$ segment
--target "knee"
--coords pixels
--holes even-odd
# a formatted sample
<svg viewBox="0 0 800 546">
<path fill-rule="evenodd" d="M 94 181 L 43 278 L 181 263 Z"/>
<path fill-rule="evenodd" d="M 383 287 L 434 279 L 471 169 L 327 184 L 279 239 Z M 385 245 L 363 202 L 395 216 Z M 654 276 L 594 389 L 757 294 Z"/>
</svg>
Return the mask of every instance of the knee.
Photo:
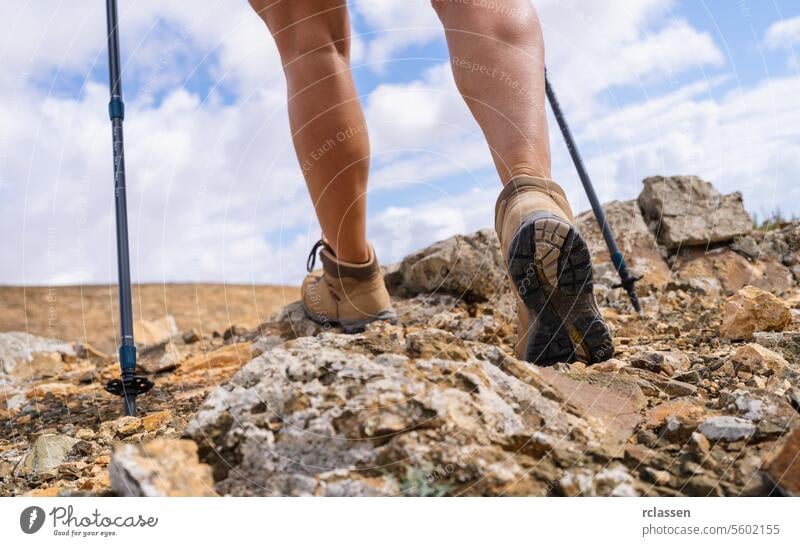
<svg viewBox="0 0 800 546">
<path fill-rule="evenodd" d="M 297 26 L 297 28 L 288 29 L 274 36 L 278 48 L 284 65 L 294 61 L 298 61 L 325 58 L 335 61 L 349 62 L 350 46 L 348 36 L 337 36 L 327 31 L 330 29 Z"/>
<path fill-rule="evenodd" d="M 535 42 L 542 44 L 542 32 L 537 13 L 529 0 L 431 0 L 432 5 L 446 29 L 473 33 L 477 38 L 481 36 L 507 44 L 517 44 Z"/>
<path fill-rule="evenodd" d="M 340 16 L 332 16 L 323 12 L 309 13 L 305 6 L 297 4 L 292 0 L 275 3 L 270 0 L 250 0 L 251 5 L 266 24 L 276 43 L 284 66 L 295 61 L 324 58 L 329 58 L 349 62 L 350 48 L 350 35 L 345 13 Z"/>
</svg>

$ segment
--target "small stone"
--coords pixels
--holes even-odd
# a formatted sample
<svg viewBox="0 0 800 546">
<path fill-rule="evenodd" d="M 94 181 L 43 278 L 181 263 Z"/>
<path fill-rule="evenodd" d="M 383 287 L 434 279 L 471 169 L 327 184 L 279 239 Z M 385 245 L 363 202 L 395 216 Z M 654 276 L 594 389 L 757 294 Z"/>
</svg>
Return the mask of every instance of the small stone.
<svg viewBox="0 0 800 546">
<path fill-rule="evenodd" d="M 223 339 L 227 340 L 236 337 L 241 337 L 247 333 L 247 329 L 240 326 L 235 325 L 231 325 L 230 327 L 226 329 L 223 333 Z"/>
<path fill-rule="evenodd" d="M 731 361 L 735 372 L 745 372 L 753 374 L 768 375 L 779 373 L 786 369 L 789 365 L 787 361 L 780 355 L 756 343 L 749 343 L 739 347 L 731 357 Z"/>
<path fill-rule="evenodd" d="M 690 446 L 698 453 L 702 455 L 707 455 L 711 448 L 710 443 L 706 437 L 706 436 L 699 432 L 695 432 L 691 434 L 690 442 Z"/>
<path fill-rule="evenodd" d="M 670 396 L 693 396 L 697 394 L 698 386 L 672 379 L 667 380 L 656 383 L 657 387 Z"/>
<path fill-rule="evenodd" d="M 748 285 L 726 300 L 722 312 L 722 324 L 720 328 L 720 335 L 731 340 L 744 340 L 752 338 L 753 334 L 758 331 L 782 331 L 791 321 L 791 309 L 789 305 L 770 293 Z"/>
<path fill-rule="evenodd" d="M 672 377 L 674 380 L 689 384 L 696 385 L 701 382 L 702 378 L 699 372 L 695 370 L 691 370 L 691 371 L 680 373 Z"/>
<path fill-rule="evenodd" d="M 719 481 L 716 477 L 703 474 L 698 475 L 694 475 L 683 485 L 682 489 L 684 493 L 690 496 L 701 496 L 705 497 L 710 496 L 722 496 L 722 492 L 719 487 Z"/>
<path fill-rule="evenodd" d="M 642 478 L 652 483 L 660 485 L 669 485 L 672 481 L 672 476 L 669 472 L 648 467 L 644 467 L 641 472 Z"/>
<path fill-rule="evenodd" d="M 708 418 L 699 425 L 699 431 L 711 441 L 721 441 L 730 442 L 749 439 L 756 432 L 756 427 L 751 421 L 733 416 L 715 416 Z"/>
<path fill-rule="evenodd" d="M 178 367 L 183 359 L 180 349 L 172 342 L 168 342 L 164 347 L 164 353 L 157 359 L 150 357 L 146 358 L 142 358 L 139 364 L 141 369 L 148 374 L 155 374 L 173 370 Z"/>
<path fill-rule="evenodd" d="M 109 455 L 100 455 L 96 457 L 95 457 L 92 463 L 103 466 L 107 466 L 110 462 L 111 460 L 111 456 Z"/>
<path fill-rule="evenodd" d="M 615 373 L 628 365 L 627 363 L 619 359 L 615 358 L 612 358 L 606 361 L 598 363 L 588 367 L 587 371 L 590 373 Z"/>
<path fill-rule="evenodd" d="M 157 430 L 172 420 L 173 416 L 169 410 L 164 410 L 144 416 L 141 420 L 144 431 L 151 432 Z"/>
<path fill-rule="evenodd" d="M 89 441 L 84 440 L 80 440 L 74 444 L 67 453 L 67 457 L 72 459 L 77 458 L 82 458 L 87 456 L 87 455 L 91 454 L 93 446 Z"/>
<path fill-rule="evenodd" d="M 141 419 L 133 416 L 124 416 L 112 421 L 108 421 L 101 424 L 100 428 L 100 432 L 110 432 L 114 435 L 121 437 L 129 436 L 138 432 L 141 430 L 142 423 Z"/>
<path fill-rule="evenodd" d="M 183 333 L 182 337 L 184 344 L 192 344 L 198 342 L 201 338 L 197 331 L 192 329 Z"/>
<path fill-rule="evenodd" d="M 672 367 L 667 363 L 662 355 L 658 353 L 644 353 L 644 354 L 631 358 L 630 364 L 632 367 L 646 370 L 657 374 L 661 374 L 669 376 L 673 375 L 674 371 Z"/>
<path fill-rule="evenodd" d="M 658 429 L 662 427 L 670 417 L 682 418 L 695 421 L 703 415 L 704 409 L 701 403 L 691 398 L 677 398 L 657 405 L 647 411 L 646 416 L 645 426 L 650 429 Z"/>
<path fill-rule="evenodd" d="M 198 461 L 197 446 L 192 440 L 164 439 L 157 439 L 143 444 L 120 444 L 114 450 L 109 468 L 109 473 L 112 490 L 118 495 L 147 497 L 164 496 L 216 496 L 211 467 Z"/>
<path fill-rule="evenodd" d="M 82 428 L 75 433 L 75 437 L 81 440 L 90 440 L 94 438 L 95 432 L 91 429 L 86 428 Z"/>
<path fill-rule="evenodd" d="M 76 386 L 71 383 L 59 382 L 52 382 L 50 383 L 42 383 L 34 385 L 31 389 L 27 391 L 26 395 L 29 399 L 38 398 L 43 398 L 49 395 L 61 399 L 66 398 L 76 393 L 78 389 Z"/>
</svg>

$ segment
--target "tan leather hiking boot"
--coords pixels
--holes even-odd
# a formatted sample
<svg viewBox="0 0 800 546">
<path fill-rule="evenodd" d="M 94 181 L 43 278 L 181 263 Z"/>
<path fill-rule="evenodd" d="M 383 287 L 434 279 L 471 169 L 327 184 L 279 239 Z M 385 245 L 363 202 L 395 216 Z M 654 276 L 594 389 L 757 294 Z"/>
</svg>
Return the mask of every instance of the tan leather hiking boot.
<svg viewBox="0 0 800 546">
<path fill-rule="evenodd" d="M 614 352 L 611 334 L 600 313 L 593 294 L 591 258 L 586 244 L 574 226 L 573 214 L 563 191 L 554 181 L 520 175 L 504 187 L 497 201 L 495 213 L 495 225 L 510 278 L 516 291 L 519 320 L 517 354 L 519 358 L 541 365 L 579 360 L 592 363 L 610 359 Z"/>
<path fill-rule="evenodd" d="M 390 298 L 373 248 L 369 245 L 369 261 L 364 264 L 355 264 L 338 260 L 329 245 L 321 240 L 314 245 L 309 256 L 307 267 L 309 274 L 305 279 L 301 288 L 301 300 L 307 316 L 316 322 L 325 325 L 340 325 L 347 334 L 362 331 L 367 324 L 377 320 L 386 320 L 396 323 L 396 315 L 391 306 Z M 323 266 L 321 270 L 313 270 L 317 253 L 321 247 L 320 256 Z"/>
</svg>

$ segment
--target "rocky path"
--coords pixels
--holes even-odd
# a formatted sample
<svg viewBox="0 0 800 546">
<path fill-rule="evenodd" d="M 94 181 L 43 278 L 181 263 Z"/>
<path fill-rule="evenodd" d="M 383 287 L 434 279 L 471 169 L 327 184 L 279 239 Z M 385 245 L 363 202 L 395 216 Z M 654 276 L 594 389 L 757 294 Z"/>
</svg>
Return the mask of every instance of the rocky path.
<svg viewBox="0 0 800 546">
<path fill-rule="evenodd" d="M 754 231 L 737 195 L 723 196 L 697 178 L 648 178 L 640 200 L 607 204 L 608 215 L 635 270 L 642 274 L 643 317 L 629 313 L 625 293 L 610 286 L 616 282 L 596 228 L 587 214 L 578 219 L 595 257 L 596 292 L 616 338 L 616 358 L 591 367 L 575 362 L 542 369 L 514 359 L 511 350 L 515 338 L 513 298 L 505 283 L 497 240 L 489 230 L 451 238 L 414 254 L 390 269 L 387 278 L 400 318 L 399 325 L 377 324 L 354 336 L 319 329 L 292 304 L 255 330 L 232 328 L 221 337 L 204 337 L 192 332 L 166 336 L 142 350 L 142 366 L 156 380 L 156 390 L 140 399 L 141 418 L 119 418 L 119 401 L 103 393 L 102 384 L 117 373 L 114 359 L 84 346 L 11 333 L 0 334 L 4 407 L 0 412 L 0 494 L 19 494 L 454 495 L 800 495 L 800 353 L 799 224 L 788 224 L 768 232 Z"/>
</svg>

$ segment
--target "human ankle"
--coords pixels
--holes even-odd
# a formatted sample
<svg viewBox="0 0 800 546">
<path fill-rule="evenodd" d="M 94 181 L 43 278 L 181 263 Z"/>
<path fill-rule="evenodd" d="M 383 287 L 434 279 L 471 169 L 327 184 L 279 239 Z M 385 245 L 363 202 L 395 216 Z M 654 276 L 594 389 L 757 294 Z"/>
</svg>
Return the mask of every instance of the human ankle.
<svg viewBox="0 0 800 546">
<path fill-rule="evenodd" d="M 507 177 L 503 182 L 504 185 L 508 184 L 510 181 L 523 176 L 536 178 L 549 179 L 551 175 L 549 169 L 545 169 L 543 166 L 531 163 L 522 163 L 512 166 Z"/>
<path fill-rule="evenodd" d="M 345 262 L 356 265 L 367 264 L 370 260 L 370 253 L 367 244 L 360 248 L 357 246 L 345 246 L 343 245 L 338 248 L 333 250 L 338 261 Z"/>
</svg>

